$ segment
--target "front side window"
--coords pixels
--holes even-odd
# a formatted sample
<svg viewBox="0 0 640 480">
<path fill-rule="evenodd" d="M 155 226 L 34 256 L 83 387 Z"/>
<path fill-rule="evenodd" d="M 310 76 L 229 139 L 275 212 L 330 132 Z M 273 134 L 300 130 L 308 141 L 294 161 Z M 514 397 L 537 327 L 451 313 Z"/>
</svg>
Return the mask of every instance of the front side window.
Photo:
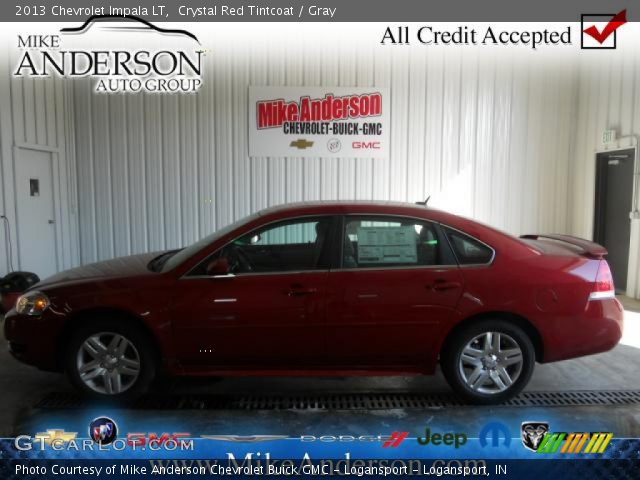
<svg viewBox="0 0 640 480">
<path fill-rule="evenodd" d="M 346 217 L 344 227 L 342 264 L 343 268 L 372 268 L 406 266 L 429 266 L 442 264 L 440 244 L 436 228 L 431 222 L 399 217 Z"/>
<path fill-rule="evenodd" d="M 168 251 L 169 254 L 161 266 L 161 271 L 165 272 L 171 270 L 179 265 L 204 248 L 235 229 L 257 218 L 259 214 L 256 213 L 228 225 L 201 239 L 193 244 L 173 253 Z"/>
<path fill-rule="evenodd" d="M 192 271 L 191 275 L 204 275 L 208 264 L 218 258 L 226 258 L 230 267 L 230 273 L 238 274 L 247 273 L 261 273 L 314 270 L 328 268 L 328 253 L 326 249 L 328 245 L 328 237 L 332 222 L 331 217 L 318 217 L 284 221 L 261 227 L 231 242 L 217 252 Z"/>
</svg>

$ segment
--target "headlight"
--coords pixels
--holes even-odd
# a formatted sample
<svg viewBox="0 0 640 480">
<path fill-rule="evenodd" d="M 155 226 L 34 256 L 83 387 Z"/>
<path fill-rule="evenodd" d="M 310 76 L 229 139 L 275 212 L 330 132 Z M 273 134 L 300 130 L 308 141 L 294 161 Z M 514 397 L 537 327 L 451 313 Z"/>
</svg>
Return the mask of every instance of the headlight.
<svg viewBox="0 0 640 480">
<path fill-rule="evenodd" d="M 19 297 L 16 302 L 16 311 L 20 314 L 32 316 L 37 316 L 42 314 L 50 305 L 49 299 L 43 292 L 35 291 L 31 291 Z"/>
</svg>

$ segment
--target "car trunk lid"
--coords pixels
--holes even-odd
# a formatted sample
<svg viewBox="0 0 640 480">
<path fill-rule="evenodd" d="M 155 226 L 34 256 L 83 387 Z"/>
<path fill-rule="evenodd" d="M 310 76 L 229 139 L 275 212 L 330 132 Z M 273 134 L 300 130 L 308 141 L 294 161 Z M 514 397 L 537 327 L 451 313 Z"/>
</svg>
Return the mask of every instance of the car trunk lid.
<svg viewBox="0 0 640 480">
<path fill-rule="evenodd" d="M 537 251 L 545 255 L 583 257 L 591 268 L 582 270 L 583 272 L 590 271 L 593 279 L 589 296 L 589 300 L 600 300 L 615 297 L 615 290 L 612 276 L 608 263 L 604 258 L 608 253 L 605 247 L 594 242 L 570 235 L 549 234 L 547 235 L 524 235 L 519 237 Z"/>
<path fill-rule="evenodd" d="M 575 255 L 581 255 L 595 259 L 603 259 L 608 252 L 605 247 L 594 242 L 574 236 L 559 234 L 527 234 L 520 237 L 542 253 L 549 254 L 563 254 L 572 253 Z"/>
</svg>

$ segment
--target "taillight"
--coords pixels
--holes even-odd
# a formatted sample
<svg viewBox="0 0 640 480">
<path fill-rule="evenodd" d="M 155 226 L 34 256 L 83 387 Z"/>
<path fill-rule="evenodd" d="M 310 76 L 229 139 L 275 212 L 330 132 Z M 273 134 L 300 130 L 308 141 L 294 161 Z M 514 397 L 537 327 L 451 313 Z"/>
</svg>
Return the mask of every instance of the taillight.
<svg viewBox="0 0 640 480">
<path fill-rule="evenodd" d="M 615 292 L 613 280 L 610 268 L 606 260 L 601 260 L 599 265 L 598 270 L 592 291 L 589 298 L 591 300 L 596 300 L 610 298 L 615 298 Z"/>
</svg>

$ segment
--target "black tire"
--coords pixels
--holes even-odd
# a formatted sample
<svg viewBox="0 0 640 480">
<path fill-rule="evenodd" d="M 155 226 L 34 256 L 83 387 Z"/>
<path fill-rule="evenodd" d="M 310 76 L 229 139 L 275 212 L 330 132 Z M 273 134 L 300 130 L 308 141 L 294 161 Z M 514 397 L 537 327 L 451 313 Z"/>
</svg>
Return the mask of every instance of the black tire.
<svg viewBox="0 0 640 480">
<path fill-rule="evenodd" d="M 522 391 L 529 381 L 533 372 L 535 364 L 535 350 L 531 340 L 521 327 L 502 319 L 485 319 L 465 326 L 455 331 L 447 342 L 441 355 L 440 362 L 443 373 L 452 389 L 470 403 L 482 405 L 489 405 L 502 403 L 510 399 Z M 466 374 L 460 363 L 463 349 L 475 338 L 487 332 L 495 332 L 503 334 L 503 341 L 510 342 L 515 341 L 522 354 L 522 366 L 514 382 L 503 391 L 489 392 L 482 392 L 470 387 L 462 376 Z M 482 363 L 482 369 L 487 370 Z M 489 384 L 493 381 L 488 379 Z M 509 365 L 509 369 L 514 367 Z M 468 369 L 473 370 L 473 366 Z M 487 373 L 491 373 L 489 368 Z"/>
<path fill-rule="evenodd" d="M 69 340 L 66 344 L 64 355 L 64 365 L 66 373 L 74 387 L 87 397 L 105 402 L 130 402 L 138 398 L 147 391 L 156 375 L 157 367 L 157 355 L 151 340 L 146 332 L 126 319 L 104 316 L 87 319 L 86 325 L 82 325 L 71 333 Z M 130 343 L 129 352 L 136 352 L 139 362 L 138 376 L 122 376 L 132 383 L 119 393 L 102 393 L 92 388 L 81 378 L 78 365 L 78 356 L 84 342 L 90 337 L 103 332 L 117 334 L 122 336 Z M 97 382 L 99 387 L 100 378 Z M 110 338 L 106 336 L 102 338 Z"/>
</svg>

